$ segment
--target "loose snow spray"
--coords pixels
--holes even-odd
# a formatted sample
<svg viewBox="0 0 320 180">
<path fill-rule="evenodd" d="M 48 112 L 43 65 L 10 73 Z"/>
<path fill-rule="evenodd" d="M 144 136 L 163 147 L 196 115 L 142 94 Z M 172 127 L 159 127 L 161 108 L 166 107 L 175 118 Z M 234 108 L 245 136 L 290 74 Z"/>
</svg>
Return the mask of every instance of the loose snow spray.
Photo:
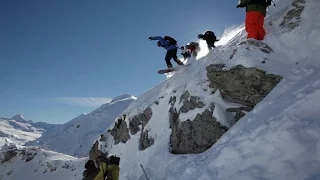
<svg viewBox="0 0 320 180">
<path fill-rule="evenodd" d="M 218 42 L 215 43 L 216 46 L 221 46 L 225 45 L 231 40 L 244 30 L 244 27 L 242 26 L 236 28 L 232 27 L 225 30 L 222 35 Z M 208 50 L 206 41 L 202 40 L 200 40 L 199 43 L 201 50 L 198 54 L 196 60 L 200 59 L 205 56 L 209 53 L 209 50 Z"/>
<path fill-rule="evenodd" d="M 199 45 L 201 49 L 199 53 L 198 53 L 196 58 L 197 60 L 205 56 L 209 53 L 208 47 L 206 41 L 202 40 L 200 40 L 199 43 Z"/>
<path fill-rule="evenodd" d="M 245 27 L 241 26 L 237 28 L 229 28 L 225 30 L 221 37 L 219 41 L 214 44 L 217 46 L 224 45 L 234 38 L 235 37 L 245 29 L 243 28 Z"/>
</svg>

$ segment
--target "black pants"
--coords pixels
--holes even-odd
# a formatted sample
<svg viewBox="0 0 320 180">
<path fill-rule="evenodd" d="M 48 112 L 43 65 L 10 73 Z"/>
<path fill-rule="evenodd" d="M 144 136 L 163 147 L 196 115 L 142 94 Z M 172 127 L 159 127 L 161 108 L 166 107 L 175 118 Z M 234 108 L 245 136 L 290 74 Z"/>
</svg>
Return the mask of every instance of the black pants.
<svg viewBox="0 0 320 180">
<path fill-rule="evenodd" d="M 215 47 L 214 43 L 209 44 L 211 43 L 207 43 L 208 47 L 209 50 L 215 48 L 216 46 Z"/>
<path fill-rule="evenodd" d="M 183 56 L 185 60 L 186 60 L 186 59 L 191 57 L 191 54 L 187 52 L 185 52 L 180 54 L 184 55 Z"/>
<path fill-rule="evenodd" d="M 172 66 L 171 61 L 170 61 L 172 57 L 176 63 L 180 65 L 184 65 L 183 64 L 177 57 L 177 47 L 176 49 L 172 49 L 168 51 L 167 52 L 166 57 L 165 55 L 165 60 L 168 68 L 171 68 Z"/>
</svg>

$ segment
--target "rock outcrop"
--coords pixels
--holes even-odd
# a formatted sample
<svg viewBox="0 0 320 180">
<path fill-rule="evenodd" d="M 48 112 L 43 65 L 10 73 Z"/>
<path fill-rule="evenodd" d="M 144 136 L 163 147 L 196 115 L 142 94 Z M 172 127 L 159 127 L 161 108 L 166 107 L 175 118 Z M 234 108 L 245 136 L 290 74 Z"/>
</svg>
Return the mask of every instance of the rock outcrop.
<svg viewBox="0 0 320 180">
<path fill-rule="evenodd" d="M 228 129 L 224 127 L 212 116 L 213 110 L 206 109 L 201 115 L 199 113 L 193 120 L 189 120 L 181 122 L 175 124 L 172 129 L 172 133 L 170 137 L 170 141 L 172 149 L 172 153 L 179 154 L 196 153 L 200 153 L 205 151 L 211 147 Z"/>
<path fill-rule="evenodd" d="M 280 25 L 280 27 L 290 30 L 294 29 L 295 27 L 299 26 L 299 25 L 301 21 L 301 14 L 305 7 L 304 8 L 306 1 L 304 0 L 295 0 L 292 4 L 293 8 L 289 11 L 288 12 L 283 19 L 283 20 Z"/>
<path fill-rule="evenodd" d="M 207 76 L 210 82 L 210 87 L 215 90 L 219 89 L 224 99 L 228 100 L 230 102 L 238 103 L 246 106 L 253 107 L 265 97 L 266 97 L 273 88 L 281 81 L 282 77 L 277 75 L 269 74 L 262 70 L 255 68 L 246 68 L 241 65 L 237 65 L 229 70 L 222 70 L 223 65 L 211 65 L 207 67 Z"/>
<path fill-rule="evenodd" d="M 129 122 L 130 133 L 133 135 L 140 131 L 140 127 L 138 126 L 145 126 L 151 118 L 152 116 L 152 111 L 150 107 L 149 107 L 146 109 L 141 113 L 133 117 Z"/>
<path fill-rule="evenodd" d="M 125 121 L 126 116 L 124 114 L 122 117 L 118 119 L 113 128 L 107 131 L 114 137 L 114 144 L 119 144 L 120 142 L 125 143 L 130 139 L 129 130 L 126 122 Z"/>
</svg>

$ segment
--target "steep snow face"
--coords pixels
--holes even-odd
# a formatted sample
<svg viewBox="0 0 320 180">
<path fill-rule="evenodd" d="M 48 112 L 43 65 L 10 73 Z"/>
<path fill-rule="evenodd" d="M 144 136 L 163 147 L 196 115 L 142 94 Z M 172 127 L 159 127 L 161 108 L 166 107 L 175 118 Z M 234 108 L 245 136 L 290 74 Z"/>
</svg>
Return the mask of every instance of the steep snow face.
<svg viewBox="0 0 320 180">
<path fill-rule="evenodd" d="M 27 145 L 38 145 L 43 148 L 48 149 L 70 155 L 80 157 L 87 155 L 91 147 L 94 142 L 110 124 L 112 124 L 117 116 L 133 102 L 136 98 L 130 95 L 124 95 L 117 97 L 110 102 L 103 105 L 97 109 L 88 114 L 83 114 L 64 124 L 51 131 L 46 132 L 35 142 Z"/>
<path fill-rule="evenodd" d="M 159 84 L 140 97 L 123 112 L 126 116 L 124 123 L 130 124 L 127 120 L 149 108 L 153 111 L 152 116 L 144 127 L 154 142 L 151 146 L 143 150 L 139 150 L 140 133 L 134 135 L 129 132 L 130 138 L 126 141 L 115 144 L 109 131 L 105 132 L 106 141 L 101 142 L 102 151 L 121 156 L 121 168 L 120 179 L 128 180 L 135 179 L 145 179 L 145 175 L 138 163 L 143 165 L 149 178 L 173 180 L 180 179 L 200 180 L 219 179 L 235 179 L 239 180 L 262 179 L 319 179 L 320 155 L 320 109 L 318 103 L 320 99 L 320 77 L 318 56 L 320 58 L 320 3 L 316 0 L 279 0 L 276 7 L 271 7 L 266 20 L 267 37 L 264 42 L 268 44 L 272 49 L 271 53 L 266 53 L 252 45 L 239 43 L 245 40 L 246 34 L 242 26 L 222 37 L 222 44 L 202 58 L 188 61 L 192 65 L 174 73 L 165 81 Z M 192 119 L 199 113 L 203 112 L 213 102 L 216 107 L 213 115 L 222 124 L 227 118 L 225 108 L 236 105 L 224 101 L 219 91 L 211 95 L 206 74 L 206 67 L 211 64 L 222 63 L 226 65 L 225 70 L 240 64 L 246 67 L 257 67 L 271 73 L 280 75 L 284 78 L 271 92 L 266 98 L 256 105 L 254 109 L 241 119 L 217 142 L 205 152 L 200 154 L 175 155 L 170 153 L 170 146 L 169 142 L 171 133 L 170 124 L 168 120 L 170 99 L 173 96 L 181 97 L 182 93 L 188 90 L 192 94 L 197 94 L 206 105 L 195 113 L 185 113 L 183 120 Z M 109 129 L 115 125 L 113 123 Z"/>
<path fill-rule="evenodd" d="M 84 165 L 87 159 L 85 158 L 78 159 L 70 156 L 50 151 L 48 151 L 34 147 L 24 147 L 12 145 L 6 146 L 0 151 L 0 180 L 31 179 L 38 179 L 55 180 L 59 179 L 64 180 L 78 180 L 82 179 L 82 173 L 84 169 Z"/>
</svg>

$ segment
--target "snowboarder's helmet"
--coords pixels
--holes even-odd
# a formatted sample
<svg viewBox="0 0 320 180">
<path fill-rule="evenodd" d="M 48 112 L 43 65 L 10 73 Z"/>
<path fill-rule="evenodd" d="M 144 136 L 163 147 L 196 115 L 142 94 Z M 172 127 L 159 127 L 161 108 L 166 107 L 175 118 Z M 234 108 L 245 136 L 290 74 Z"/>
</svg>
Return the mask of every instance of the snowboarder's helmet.
<svg viewBox="0 0 320 180">
<path fill-rule="evenodd" d="M 160 48 L 162 45 L 160 41 L 158 41 L 157 44 Z"/>
</svg>

